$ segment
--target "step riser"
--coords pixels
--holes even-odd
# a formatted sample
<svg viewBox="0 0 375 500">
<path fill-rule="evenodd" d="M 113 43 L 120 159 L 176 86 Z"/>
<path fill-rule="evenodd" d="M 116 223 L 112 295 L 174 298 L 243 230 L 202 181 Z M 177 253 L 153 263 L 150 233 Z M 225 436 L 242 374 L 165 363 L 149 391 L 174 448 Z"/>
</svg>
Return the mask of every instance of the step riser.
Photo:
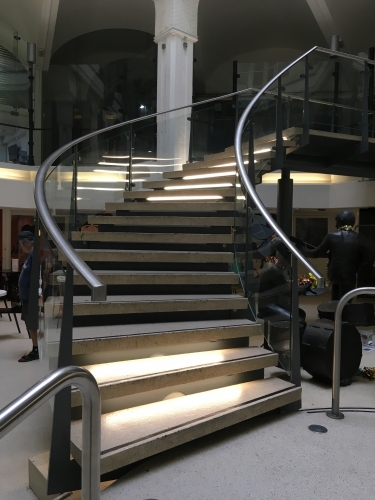
<svg viewBox="0 0 375 500">
<path fill-rule="evenodd" d="M 122 382 L 100 386 L 101 397 L 102 401 L 160 389 L 173 386 L 179 386 L 181 392 L 185 393 L 184 388 L 184 384 L 196 382 L 220 377 L 261 370 L 263 375 L 263 369 L 277 364 L 278 356 L 275 354 L 269 354 L 255 358 L 232 361 L 218 365 L 186 369 L 182 371 L 158 374 L 158 376 L 146 377 L 130 380 L 126 382 Z M 72 406 L 81 406 L 82 402 L 80 391 L 74 391 L 72 394 Z M 246 380 L 256 380 L 249 374 L 250 379 L 246 375 Z M 257 379 L 260 378 L 257 373 Z"/>
<path fill-rule="evenodd" d="M 111 343 L 111 340 L 100 342 L 100 349 L 90 353 L 86 351 L 77 354 L 73 354 L 73 361 L 75 365 L 82 366 L 103 363 L 107 363 L 147 358 L 157 355 L 162 355 L 166 356 L 224 349 L 247 347 L 249 346 L 249 337 L 243 337 L 220 339 L 216 341 L 205 341 L 205 339 L 197 339 L 192 341 L 186 334 L 183 338 L 184 342 L 174 343 L 176 336 L 166 334 L 166 340 L 163 334 L 158 334 L 159 340 L 155 340 L 153 345 L 147 345 L 144 340 L 143 336 L 138 336 L 138 344 L 122 342 L 118 339 Z M 73 353 L 75 348 L 73 343 Z"/>
<path fill-rule="evenodd" d="M 155 262 L 146 263 L 134 262 L 115 262 L 111 261 L 107 262 L 101 261 L 96 262 L 87 261 L 87 263 L 92 270 L 122 270 L 135 271 L 139 270 L 148 271 L 192 271 L 205 272 L 203 271 L 212 272 L 224 272 L 228 271 L 228 263 L 171 263 L 161 262 L 163 263 Z"/>
<path fill-rule="evenodd" d="M 112 226 L 123 227 L 197 227 L 232 227 L 234 223 L 233 213 L 230 217 L 214 216 L 216 217 L 201 217 L 197 216 L 191 217 L 184 216 L 179 217 L 172 215 L 165 215 L 157 217 L 152 216 L 148 217 L 143 214 L 141 216 L 137 216 L 133 215 L 106 217 L 96 216 L 88 217 L 88 222 L 103 227 L 109 227 L 110 231 Z M 111 222 L 107 223 L 109 219 Z"/>
<path fill-rule="evenodd" d="M 177 233 L 200 234 L 230 234 L 230 228 L 236 223 L 238 226 L 241 220 L 239 219 L 227 225 L 215 225 L 199 226 L 189 225 L 187 226 L 181 225 L 177 222 L 175 225 L 155 226 L 148 226 L 146 219 L 144 225 L 117 225 L 99 224 L 99 231 L 104 232 L 137 233 L 135 232 L 143 233 L 147 232 L 154 233 L 171 233 L 175 234 Z"/>
<path fill-rule="evenodd" d="M 149 348 L 192 344 L 198 350 L 211 350 L 206 347 L 198 349 L 198 343 L 203 342 L 208 342 L 210 343 L 227 340 L 232 343 L 235 339 L 256 336 L 263 334 L 259 324 L 254 324 L 249 327 L 248 325 L 205 328 L 182 330 L 173 330 L 163 329 L 161 333 L 145 333 L 120 337 L 109 331 L 108 334 L 113 336 L 110 338 L 105 338 L 78 340 L 73 341 L 73 356 L 85 355 L 88 353 L 102 353 L 109 350 L 116 349 L 116 351 L 126 350 L 128 351 L 140 348 Z M 229 344 L 225 344 L 226 347 L 236 347 L 236 345 Z M 81 363 L 77 364 L 89 364 L 89 362 Z M 180 352 L 193 352 L 183 350 Z M 125 335 L 125 327 L 123 332 Z"/>
<path fill-rule="evenodd" d="M 194 243 L 193 238 L 189 238 L 188 235 L 181 235 L 181 242 L 177 243 L 167 243 L 163 242 L 155 243 L 119 243 L 115 242 L 111 243 L 105 242 L 95 242 L 91 241 L 87 242 L 73 242 L 73 247 L 77 249 L 99 249 L 106 250 L 109 246 L 113 250 L 159 250 L 172 251 L 215 252 L 233 252 L 232 239 L 231 235 L 216 235 L 223 240 L 229 240 L 228 243 Z"/>
<path fill-rule="evenodd" d="M 135 202 L 106 203 L 106 210 L 110 212 L 114 212 L 118 210 L 133 213 L 133 211 L 138 211 L 141 213 L 148 212 L 152 213 L 177 212 L 184 213 L 192 211 L 192 213 L 197 212 L 206 211 L 211 214 L 217 212 L 228 211 L 233 210 L 233 203 L 227 203 L 218 201 L 214 202 L 207 201 L 206 203 L 200 203 L 196 201 L 191 201 L 185 200 L 183 204 L 172 201 L 167 201 L 162 203 L 154 202 Z"/>
<path fill-rule="evenodd" d="M 251 403 L 240 408 L 233 409 L 228 409 L 226 413 L 213 418 L 202 419 L 199 423 L 192 425 L 187 424 L 178 428 L 163 432 L 158 436 L 157 447 L 154 440 L 145 440 L 131 444 L 124 448 L 111 451 L 111 450 L 102 451 L 101 464 L 101 473 L 105 473 L 127 464 L 133 463 L 142 459 L 172 448 L 251 418 L 299 400 L 301 396 L 301 390 L 297 388 L 274 395 L 255 403 Z M 81 452 L 73 442 L 71 450 L 76 460 L 81 464 Z"/>
<path fill-rule="evenodd" d="M 118 302 L 111 302 L 109 297 L 108 302 L 95 302 L 87 301 L 73 304 L 73 316 L 114 315 L 120 315 L 143 314 L 158 312 L 158 313 L 179 312 L 189 311 L 189 312 L 218 310 L 247 309 L 247 299 L 234 297 L 233 299 L 208 299 L 204 297 L 200 300 L 175 299 L 171 298 L 168 300 L 147 300 L 142 302 L 136 301 Z"/>
<path fill-rule="evenodd" d="M 232 290 L 232 285 L 228 284 L 196 285 L 154 285 L 150 284 L 138 285 L 131 285 L 124 284 L 120 285 L 107 285 L 107 291 L 108 295 L 151 295 L 164 295 L 207 294 L 230 294 Z M 74 296 L 87 296 L 88 290 L 87 285 L 77 286 L 74 286 Z"/>
<path fill-rule="evenodd" d="M 234 314 L 231 310 L 223 311 L 188 311 L 174 312 L 130 314 L 126 316 L 122 314 L 110 315 L 102 315 L 98 316 L 94 315 L 86 316 L 73 316 L 73 326 L 76 327 L 95 325 L 117 325 L 126 322 L 126 324 L 141 324 L 146 321 L 152 323 L 186 321 L 200 321 L 230 319 L 234 317 L 239 318 L 246 318 L 245 314 L 239 315 L 243 311 L 238 311 L 238 314 Z"/>
<path fill-rule="evenodd" d="M 262 379 L 264 376 L 264 369 L 248 372 L 207 379 L 198 380 L 194 382 L 190 382 L 185 384 L 177 384 L 162 388 L 139 393 L 132 394 L 125 396 L 101 401 L 101 411 L 102 415 L 124 409 L 155 403 L 162 400 L 172 393 L 181 392 L 186 395 L 190 395 L 206 391 L 222 388 L 228 386 Z M 82 409 L 79 405 L 78 407 L 72 407 L 71 415 L 73 420 L 77 420 L 82 418 Z"/>
</svg>

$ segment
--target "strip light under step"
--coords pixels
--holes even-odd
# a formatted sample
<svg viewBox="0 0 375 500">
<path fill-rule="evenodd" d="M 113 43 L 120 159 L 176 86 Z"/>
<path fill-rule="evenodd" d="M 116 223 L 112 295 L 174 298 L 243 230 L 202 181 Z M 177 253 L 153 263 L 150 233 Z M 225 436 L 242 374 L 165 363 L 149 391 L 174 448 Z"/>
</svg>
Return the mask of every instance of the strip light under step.
<svg viewBox="0 0 375 500">
<path fill-rule="evenodd" d="M 189 185 L 188 188 L 191 189 L 199 189 L 216 188 L 229 187 L 233 187 L 233 183 L 221 183 L 217 184 L 205 184 Z M 163 189 L 165 190 L 182 190 L 187 189 L 187 185 L 183 185 L 181 186 L 168 186 Z"/>
<path fill-rule="evenodd" d="M 181 200 L 185 201 L 194 200 L 216 200 L 223 199 L 223 196 L 216 195 L 198 196 L 199 195 L 195 196 L 186 195 L 188 196 L 180 196 L 154 197 L 150 197 L 146 199 L 149 201 L 177 201 Z"/>
</svg>

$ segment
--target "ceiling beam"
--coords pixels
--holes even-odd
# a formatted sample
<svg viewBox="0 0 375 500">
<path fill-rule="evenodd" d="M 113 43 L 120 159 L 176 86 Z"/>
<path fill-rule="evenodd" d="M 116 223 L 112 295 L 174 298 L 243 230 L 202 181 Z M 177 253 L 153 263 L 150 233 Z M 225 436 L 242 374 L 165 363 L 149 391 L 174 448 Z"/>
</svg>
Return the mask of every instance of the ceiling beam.
<svg viewBox="0 0 375 500">
<path fill-rule="evenodd" d="M 42 5 L 40 29 L 37 46 L 38 52 L 38 56 L 43 59 L 43 70 L 48 70 L 51 56 L 57 16 L 60 0 L 43 0 Z"/>
<path fill-rule="evenodd" d="M 326 0 L 306 0 L 306 1 L 312 12 L 329 46 L 330 46 L 331 36 L 334 35 L 339 35 L 337 28 L 327 5 Z"/>
</svg>

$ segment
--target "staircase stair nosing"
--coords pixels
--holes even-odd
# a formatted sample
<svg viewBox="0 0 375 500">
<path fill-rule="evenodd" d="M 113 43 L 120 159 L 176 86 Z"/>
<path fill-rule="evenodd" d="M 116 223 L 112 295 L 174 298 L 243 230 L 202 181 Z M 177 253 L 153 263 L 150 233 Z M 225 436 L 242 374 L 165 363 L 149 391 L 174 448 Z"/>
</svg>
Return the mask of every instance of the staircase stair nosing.
<svg viewBox="0 0 375 500">
<path fill-rule="evenodd" d="M 102 232 L 72 232 L 72 241 L 110 242 L 120 242 L 129 243 L 133 242 L 140 243 L 159 243 L 192 244 L 192 242 L 199 244 L 215 243 L 224 244 L 232 244 L 232 234 L 203 234 L 181 233 L 158 233 L 120 232 Z"/>
<path fill-rule="evenodd" d="M 161 190 L 155 191 L 151 190 L 125 191 L 123 193 L 123 198 L 127 200 L 130 199 L 147 199 L 152 197 L 154 201 L 162 200 L 166 198 L 170 199 L 171 197 L 176 198 L 198 196 L 221 196 L 224 198 L 233 198 L 236 194 L 236 190 L 234 187 L 218 188 L 205 188 L 197 189 L 192 192 L 192 189 L 187 187 L 186 189 L 181 189 L 173 191 L 169 191 Z"/>
<path fill-rule="evenodd" d="M 187 226 L 200 227 L 205 226 L 209 227 L 216 226 L 228 226 L 230 227 L 234 225 L 234 217 L 225 217 L 221 216 L 215 217 L 207 217 L 163 216 L 115 216 L 111 217 L 105 216 L 89 216 L 88 219 L 89 224 L 106 225 L 142 226 Z"/>
<path fill-rule="evenodd" d="M 262 335 L 261 325 L 247 320 L 230 320 L 194 321 L 188 322 L 156 324 L 107 326 L 104 332 L 103 327 L 82 327 L 74 329 L 73 355 L 77 355 L 104 351 L 114 349 L 114 350 L 156 347 L 206 341 L 214 341 Z"/>
<path fill-rule="evenodd" d="M 155 390 L 167 387 L 221 376 L 225 376 L 257 370 L 277 365 L 278 355 L 261 348 L 250 347 L 246 348 L 224 349 L 217 351 L 213 351 L 167 356 L 137 360 L 82 366 L 95 377 L 99 386 L 102 400 L 115 398 L 138 393 Z M 72 390 L 72 406 L 80 406 L 82 402 L 80 390 Z M 132 368 L 138 364 L 146 365 L 135 374 L 131 375 Z M 167 365 L 174 362 L 174 368 Z M 106 372 L 113 374 L 109 378 Z M 183 363 L 188 358 L 188 363 Z M 191 361 L 194 356 L 194 363 Z"/>
<path fill-rule="evenodd" d="M 186 296 L 157 296 L 150 298 L 150 296 L 108 296 L 106 302 L 92 302 L 90 297 L 74 297 L 73 304 L 73 316 L 135 314 L 155 312 L 198 311 L 229 310 L 247 309 L 248 303 L 247 299 L 241 296 L 232 294 L 228 296 L 222 295 L 216 297 L 212 296 L 198 295 L 194 298 L 186 298 Z M 49 303 L 47 299 L 46 304 L 53 305 L 56 298 L 51 297 Z M 61 303 L 58 299 L 56 303 Z"/>
<path fill-rule="evenodd" d="M 123 250 L 112 250 L 90 249 L 78 249 L 77 252 L 85 261 L 97 261 L 132 262 L 156 262 L 160 263 L 164 262 L 193 263 L 207 263 L 211 262 L 220 263 L 229 263 L 233 262 L 233 254 L 229 252 L 205 252 L 167 251 Z"/>
<path fill-rule="evenodd" d="M 199 284 L 203 285 L 218 284 L 238 284 L 239 279 L 237 274 L 228 272 L 205 272 L 159 271 L 116 271 L 96 270 L 95 273 L 104 283 L 108 284 L 137 285 L 141 284 L 146 285 L 178 285 Z M 74 273 L 74 285 L 85 285 L 86 283 L 82 276 Z"/>
<path fill-rule="evenodd" d="M 244 383 L 164 401 L 102 415 L 101 474 L 108 472 L 184 443 L 272 410 L 299 400 L 301 396 L 301 389 L 287 382 L 274 378 Z M 82 437 L 80 420 L 72 423 L 71 452 L 74 458 L 81 464 Z M 109 436 L 115 426 L 116 436 Z"/>
</svg>

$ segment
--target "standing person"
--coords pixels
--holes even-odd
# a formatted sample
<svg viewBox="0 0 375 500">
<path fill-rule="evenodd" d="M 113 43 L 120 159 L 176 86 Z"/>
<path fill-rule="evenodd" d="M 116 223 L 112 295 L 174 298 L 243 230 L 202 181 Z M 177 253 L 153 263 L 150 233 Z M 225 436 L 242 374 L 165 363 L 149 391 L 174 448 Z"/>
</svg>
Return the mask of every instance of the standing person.
<svg viewBox="0 0 375 500">
<path fill-rule="evenodd" d="M 40 359 L 39 358 L 37 335 L 37 331 L 29 329 L 28 315 L 29 317 L 29 299 L 31 279 L 32 261 L 33 257 L 34 239 L 34 235 L 29 231 L 22 231 L 18 236 L 19 244 L 23 252 L 27 254 L 27 257 L 21 271 L 18 284 L 19 290 L 19 295 L 22 305 L 22 311 L 21 318 L 25 323 L 30 335 L 32 342 L 32 349 L 29 354 L 23 356 L 17 361 L 22 362 L 28 362 Z"/>
<path fill-rule="evenodd" d="M 306 256 L 315 258 L 322 257 L 328 257 L 328 277 L 332 285 L 332 300 L 339 300 L 348 292 L 356 288 L 356 281 L 357 273 L 360 267 L 365 264 L 366 256 L 364 247 L 360 244 L 359 235 L 354 231 L 355 217 L 352 211 L 344 210 L 337 214 L 335 218 L 337 231 L 327 234 L 321 244 L 316 248 L 312 250 L 305 248 L 301 249 Z"/>
</svg>

